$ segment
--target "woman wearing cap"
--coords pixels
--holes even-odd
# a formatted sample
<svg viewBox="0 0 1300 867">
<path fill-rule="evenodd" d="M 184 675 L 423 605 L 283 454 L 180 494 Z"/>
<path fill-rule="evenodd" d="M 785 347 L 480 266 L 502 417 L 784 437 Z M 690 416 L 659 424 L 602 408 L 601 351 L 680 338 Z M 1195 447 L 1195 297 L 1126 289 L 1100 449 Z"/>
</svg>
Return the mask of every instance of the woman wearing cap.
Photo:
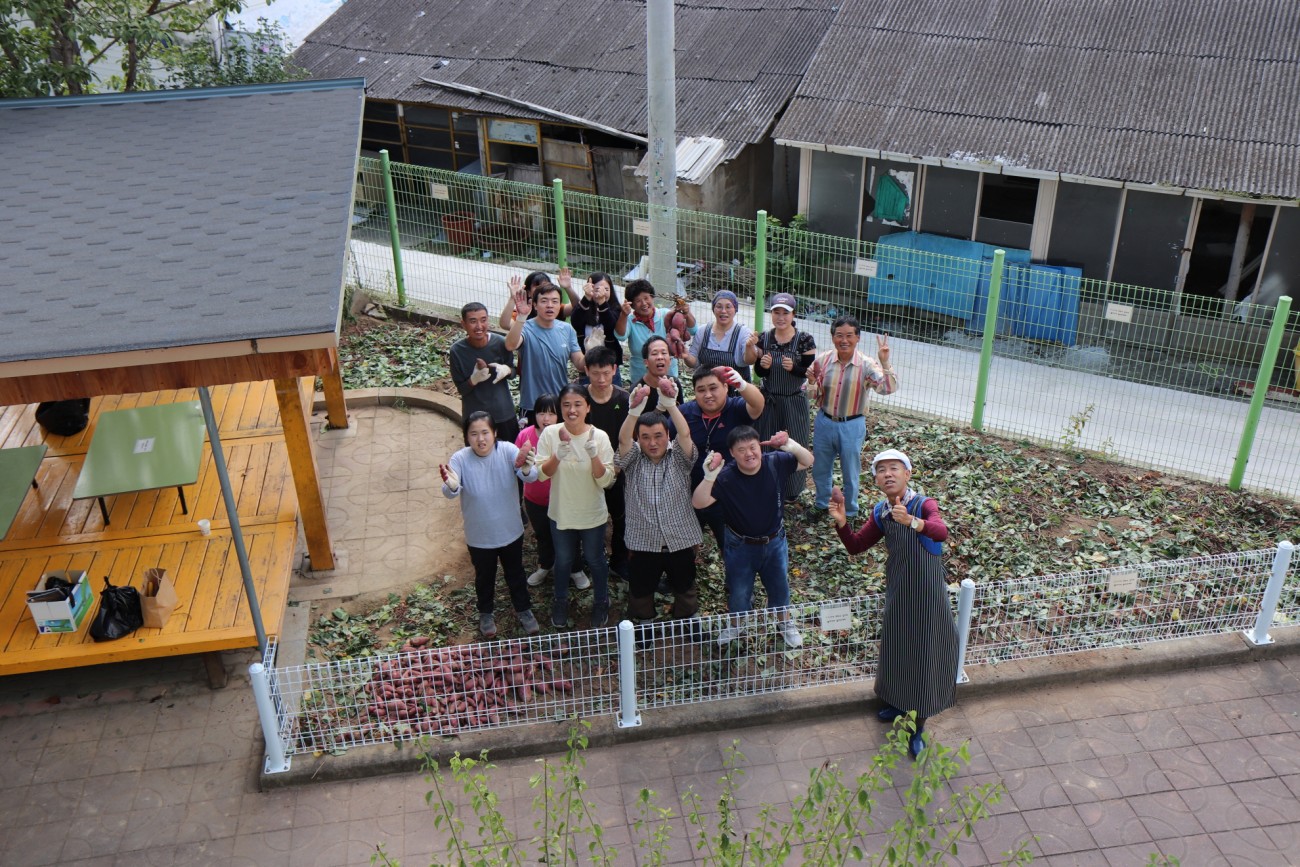
<svg viewBox="0 0 1300 867">
<path fill-rule="evenodd" d="M 842 543 L 851 554 L 864 551 L 884 538 L 888 552 L 886 564 L 886 596 L 878 670 L 874 691 L 883 703 L 877 718 L 887 723 L 908 712 L 916 712 L 916 728 L 908 747 L 914 759 L 925 750 L 924 726 L 927 719 L 954 704 L 959 641 L 948 598 L 946 572 L 941 555 L 948 532 L 936 501 L 912 490 L 908 484 L 912 474 L 912 464 L 905 453 L 892 449 L 877 454 L 871 463 L 875 483 L 885 495 L 861 529 L 854 533 L 848 526 L 843 493 L 833 488 L 829 510 Z"/>
<path fill-rule="evenodd" d="M 714 297 L 712 303 L 714 321 L 710 328 L 697 330 L 682 359 L 691 367 L 732 367 L 748 382 L 752 379 L 749 365 L 753 362 L 751 346 L 757 341 L 750 329 L 736 320 L 738 309 L 738 297 L 730 290 L 721 290 Z"/>
<path fill-rule="evenodd" d="M 810 444 L 809 405 L 804 391 L 806 372 L 815 360 L 816 346 L 813 336 L 794 327 L 796 300 L 790 293 L 779 293 L 773 296 L 769 310 L 773 327 L 755 339 L 753 352 L 756 373 L 762 381 L 761 390 L 766 400 L 765 411 L 755 425 L 765 440 L 778 431 L 787 431 L 791 438 L 807 448 Z M 799 471 L 790 476 L 784 495 L 786 503 L 795 501 L 806 487 L 807 471 Z"/>
</svg>

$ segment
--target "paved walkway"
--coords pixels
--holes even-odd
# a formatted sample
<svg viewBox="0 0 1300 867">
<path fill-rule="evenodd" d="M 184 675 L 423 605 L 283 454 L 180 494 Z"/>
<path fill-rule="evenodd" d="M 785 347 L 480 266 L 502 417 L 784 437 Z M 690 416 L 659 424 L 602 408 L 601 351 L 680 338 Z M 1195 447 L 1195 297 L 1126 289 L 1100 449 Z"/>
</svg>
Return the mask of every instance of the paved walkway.
<svg viewBox="0 0 1300 867">
<path fill-rule="evenodd" d="M 423 798 L 429 786 L 417 773 L 260 791 L 256 716 L 243 672 L 252 657 L 231 654 L 232 683 L 224 690 L 209 691 L 197 661 L 186 657 L 0 680 L 0 848 L 4 865 L 348 865 L 365 864 L 379 842 L 406 865 L 424 865 L 444 851 Z M 973 761 L 956 783 L 1002 780 L 1010 794 L 959 854 L 963 865 L 983 865 L 1018 840 L 1029 840 L 1040 864 L 1139 865 L 1154 851 L 1179 857 L 1184 865 L 1293 865 L 1300 847 L 1300 655 L 1211 669 L 966 699 L 933 722 L 932 731 L 950 745 L 969 739 Z M 671 799 L 692 787 L 706 797 L 716 792 L 726 746 L 739 739 L 748 771 L 737 789 L 742 822 L 752 826 L 760 803 L 784 805 L 804 791 L 809 768 L 831 758 L 853 774 L 865 767 L 884 732 L 875 720 L 858 715 L 675 737 L 589 750 L 587 776 L 596 815 L 624 865 L 638 863 L 631 847 L 637 793 L 647 785 Z M 510 829 L 527 838 L 535 818 L 527 778 L 538 769 L 533 760 L 504 761 L 496 776 Z M 684 823 L 671 820 L 671 864 L 696 860 Z M 889 823 L 902 812 L 896 789 L 880 799 L 878 820 Z M 882 836 L 864 828 L 865 846 L 878 849 Z M 902 770 L 895 783 L 905 785 L 911 770 Z M 737 706 L 717 705 L 718 713 L 734 713 Z"/>
</svg>

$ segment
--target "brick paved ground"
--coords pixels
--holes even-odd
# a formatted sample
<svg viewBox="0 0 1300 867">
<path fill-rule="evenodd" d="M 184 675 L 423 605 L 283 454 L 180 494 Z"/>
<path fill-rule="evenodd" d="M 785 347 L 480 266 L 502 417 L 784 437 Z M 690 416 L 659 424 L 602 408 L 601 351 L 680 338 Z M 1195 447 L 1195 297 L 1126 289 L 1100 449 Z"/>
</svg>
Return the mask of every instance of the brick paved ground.
<svg viewBox="0 0 1300 867">
<path fill-rule="evenodd" d="M 416 773 L 257 792 L 256 716 L 242 671 L 249 659 L 234 656 L 235 674 L 227 690 L 208 691 L 195 660 L 180 659 L 7 679 L 0 683 L 0 850 L 4 865 L 307 865 L 366 864 L 378 841 L 407 865 L 427 864 L 443 845 L 423 799 L 429 785 Z M 1040 864 L 1139 865 L 1154 851 L 1178 856 L 1184 865 L 1292 865 L 1300 857 L 1300 656 L 1189 672 L 973 698 L 935 720 L 931 729 L 947 743 L 970 739 L 973 761 L 958 783 L 1003 780 L 1009 795 L 961 851 L 960 864 L 982 865 L 1019 839 L 1029 840 Z M 692 786 L 706 796 L 717 792 L 725 748 L 736 738 L 747 758 L 747 773 L 737 788 L 742 822 L 753 824 L 760 803 L 786 804 L 803 790 L 809 768 L 831 757 L 852 773 L 862 769 L 883 736 L 883 726 L 861 715 L 680 736 L 589 751 L 588 779 L 598 819 L 631 865 L 635 794 L 645 785 L 673 798 Z M 497 773 L 506 816 L 516 833 L 529 837 L 535 817 L 527 778 L 538 769 L 534 760 L 505 761 Z M 672 820 L 672 864 L 696 860 L 681 818 Z M 882 797 L 878 818 L 887 823 L 901 813 L 897 790 Z M 878 848 L 881 837 L 868 829 L 864 842 Z"/>
</svg>

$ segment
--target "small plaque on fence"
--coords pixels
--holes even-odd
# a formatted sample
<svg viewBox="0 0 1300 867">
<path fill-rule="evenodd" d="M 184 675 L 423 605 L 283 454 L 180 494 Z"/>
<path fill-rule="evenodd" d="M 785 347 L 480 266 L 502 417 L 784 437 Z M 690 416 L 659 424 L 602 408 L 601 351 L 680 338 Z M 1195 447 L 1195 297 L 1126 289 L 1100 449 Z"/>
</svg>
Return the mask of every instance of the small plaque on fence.
<svg viewBox="0 0 1300 867">
<path fill-rule="evenodd" d="M 855 260 L 855 264 L 854 271 L 855 275 L 873 278 L 877 276 L 877 262 L 874 260 L 860 258 Z"/>
<path fill-rule="evenodd" d="M 850 602 L 833 602 L 820 605 L 820 617 L 821 627 L 824 631 L 847 630 L 852 628 L 852 612 Z"/>
<path fill-rule="evenodd" d="M 445 184 L 435 183 L 431 183 L 431 196 L 436 200 L 443 200 L 445 201 L 450 199 L 449 187 Z"/>
<path fill-rule="evenodd" d="M 651 233 L 650 223 L 648 220 L 634 219 L 632 222 L 632 234 L 645 237 L 649 237 Z"/>
<path fill-rule="evenodd" d="M 1113 303 L 1107 303 L 1105 311 L 1105 319 L 1111 321 L 1125 323 L 1131 323 L 1133 319 L 1134 307 L 1130 305 L 1126 305 Z"/>
<path fill-rule="evenodd" d="M 1125 570 L 1110 574 L 1108 581 L 1107 592 L 1114 594 L 1126 594 L 1135 592 L 1138 588 L 1139 576 L 1137 570 Z"/>
</svg>

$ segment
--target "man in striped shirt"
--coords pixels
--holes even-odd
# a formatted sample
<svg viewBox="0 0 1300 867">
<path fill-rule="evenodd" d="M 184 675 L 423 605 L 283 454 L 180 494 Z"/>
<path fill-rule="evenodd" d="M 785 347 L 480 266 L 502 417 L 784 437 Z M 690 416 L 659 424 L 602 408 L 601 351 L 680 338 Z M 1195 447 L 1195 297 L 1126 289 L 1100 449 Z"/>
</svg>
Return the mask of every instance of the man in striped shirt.
<svg viewBox="0 0 1300 867">
<path fill-rule="evenodd" d="M 858 513 L 858 496 L 861 471 L 861 454 L 866 434 L 865 414 L 871 390 L 886 396 L 898 390 L 898 379 L 890 364 L 890 348 L 884 335 L 877 335 L 878 362 L 857 351 L 862 327 L 853 316 L 842 316 L 832 323 L 832 341 L 834 349 L 820 354 L 807 372 L 812 392 L 811 396 L 819 408 L 814 424 L 812 474 L 816 488 L 815 503 L 817 509 L 828 510 L 830 500 L 834 463 L 838 457 L 843 478 L 846 516 L 853 517 Z"/>
<path fill-rule="evenodd" d="M 694 461 L 694 448 L 688 426 L 675 400 L 675 385 L 666 377 L 662 380 L 668 416 L 655 412 L 644 412 L 651 391 L 644 383 L 633 388 L 628 414 L 620 429 L 616 466 L 625 479 L 625 540 L 629 555 L 627 576 L 629 581 L 628 620 L 651 620 L 655 617 L 654 592 L 662 576 L 666 575 L 674 597 L 672 617 L 688 618 L 698 611 L 695 552 L 701 541 L 701 530 L 691 503 L 691 472 Z M 677 432 L 675 445 L 669 435 L 669 417 L 673 420 Z"/>
</svg>

